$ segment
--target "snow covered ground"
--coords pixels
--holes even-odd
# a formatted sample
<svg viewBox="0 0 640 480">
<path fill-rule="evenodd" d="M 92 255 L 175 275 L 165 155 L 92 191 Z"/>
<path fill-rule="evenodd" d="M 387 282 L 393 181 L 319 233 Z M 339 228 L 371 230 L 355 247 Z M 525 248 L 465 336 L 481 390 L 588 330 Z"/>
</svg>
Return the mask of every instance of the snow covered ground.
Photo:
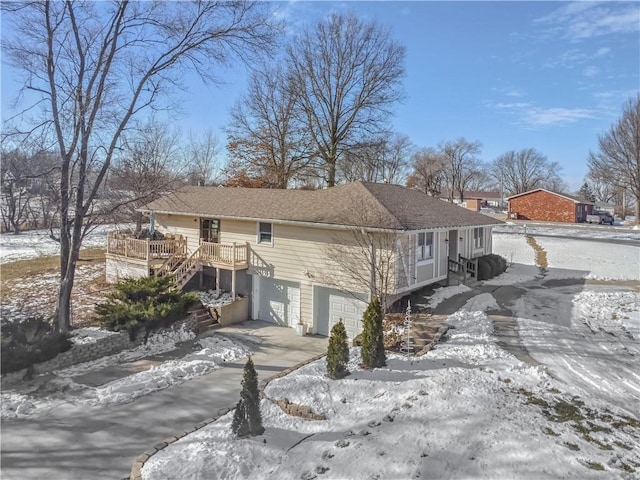
<svg viewBox="0 0 640 480">
<path fill-rule="evenodd" d="M 3 419 L 34 418 L 44 415 L 52 409 L 64 407 L 77 408 L 130 402 L 137 398 L 205 374 L 211 371 L 221 363 L 244 357 L 251 353 L 253 344 L 258 340 L 252 337 L 249 341 L 222 335 L 205 336 L 198 339 L 196 349 L 181 358 L 167 361 L 97 387 L 74 382 L 74 378 L 109 367 L 135 362 L 141 358 L 175 350 L 180 342 L 194 339 L 195 335 L 185 329 L 176 331 L 167 331 L 151 335 L 146 345 L 142 345 L 120 353 L 56 371 L 54 376 L 45 383 L 34 382 L 32 390 L 22 388 L 20 392 L 10 389 L 4 389 L 1 394 L 2 398 L 1 412 Z M 79 336 L 85 344 L 93 337 L 103 335 L 103 333 L 81 328 Z"/>
<path fill-rule="evenodd" d="M 387 367 L 368 372 L 360 368 L 359 348 L 351 349 L 350 376 L 338 381 L 328 380 L 324 360 L 316 361 L 268 384 L 261 406 L 266 434 L 242 440 L 230 436 L 232 413 L 160 451 L 145 464 L 142 477 L 147 480 L 166 478 L 274 479 L 501 478 L 537 479 L 544 478 L 640 479 L 640 292 L 627 281 L 638 281 L 640 274 L 640 247 L 536 237 L 537 244 L 547 253 L 547 267 L 537 266 L 535 252 L 524 236 L 511 233 L 494 234 L 494 250 L 512 263 L 507 272 L 487 285 L 533 285 L 513 304 L 522 343 L 541 366 L 526 365 L 498 346 L 492 323 L 483 311 L 498 307 L 495 297 L 485 292 L 475 297 L 447 320 L 452 328 L 443 342 L 421 359 L 389 354 Z M 274 402 L 285 399 L 326 415 L 326 421 L 305 420 L 285 414 Z M 437 289 L 429 306 L 469 289 Z M 567 282 L 557 288 L 542 286 L 548 279 Z M 598 285 L 606 280 L 623 280 L 627 283 Z M 593 284 L 586 285 L 579 279 L 589 279 Z"/>
<path fill-rule="evenodd" d="M 50 238 L 49 234 L 49 230 L 43 230 L 27 231 L 17 235 L 9 233 L 0 234 L 0 264 L 43 256 L 58 255 L 60 252 L 59 244 Z M 107 232 L 121 229 L 130 228 L 131 225 L 115 225 L 111 224 L 107 225 L 98 226 L 88 234 L 83 242 L 83 248 L 98 247 L 105 248 Z"/>
</svg>

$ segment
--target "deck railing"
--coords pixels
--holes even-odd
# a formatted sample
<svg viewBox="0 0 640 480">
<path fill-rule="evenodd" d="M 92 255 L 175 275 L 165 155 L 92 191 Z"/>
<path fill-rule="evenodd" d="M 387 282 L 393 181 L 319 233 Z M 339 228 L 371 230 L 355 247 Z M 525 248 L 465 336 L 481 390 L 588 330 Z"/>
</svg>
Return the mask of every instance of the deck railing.
<svg viewBox="0 0 640 480">
<path fill-rule="evenodd" d="M 176 253 L 186 249 L 186 239 L 181 236 L 162 240 L 138 239 L 132 237 L 126 234 L 112 232 L 107 234 L 107 253 L 141 260 L 147 260 L 168 258 L 172 256 Z"/>
<path fill-rule="evenodd" d="M 222 263 L 232 266 L 243 264 L 246 264 L 248 260 L 248 249 L 247 244 L 235 244 L 237 243 L 228 244 L 205 242 L 201 242 L 200 249 L 200 258 L 202 261 L 206 261 L 218 264 Z"/>
</svg>

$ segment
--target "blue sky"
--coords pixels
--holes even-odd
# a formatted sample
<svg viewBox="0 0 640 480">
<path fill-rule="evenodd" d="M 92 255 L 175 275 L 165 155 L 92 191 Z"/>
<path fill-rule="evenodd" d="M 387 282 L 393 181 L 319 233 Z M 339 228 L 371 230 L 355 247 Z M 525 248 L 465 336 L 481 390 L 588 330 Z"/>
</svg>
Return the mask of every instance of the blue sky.
<svg viewBox="0 0 640 480">
<path fill-rule="evenodd" d="M 533 147 L 563 166 L 562 174 L 572 190 L 579 188 L 587 171 L 586 160 L 588 152 L 596 147 L 598 134 L 603 132 L 619 117 L 622 104 L 640 90 L 640 2 L 291 2 L 274 5 L 291 33 L 333 11 L 352 11 L 365 19 L 374 19 L 391 29 L 392 36 L 407 48 L 405 88 L 406 100 L 398 106 L 392 122 L 394 129 L 409 136 L 418 147 L 436 146 L 439 142 L 461 137 L 483 143 L 481 159 L 488 162 L 505 151 Z M 204 86 L 194 79 L 188 92 L 181 95 L 184 115 L 176 120 L 186 134 L 211 128 L 224 144 L 229 109 L 245 90 L 246 69 L 239 67 L 220 72 L 226 83 L 216 86 Z M 2 111 L 5 118 L 10 112 L 12 71 L 2 65 Z"/>
</svg>

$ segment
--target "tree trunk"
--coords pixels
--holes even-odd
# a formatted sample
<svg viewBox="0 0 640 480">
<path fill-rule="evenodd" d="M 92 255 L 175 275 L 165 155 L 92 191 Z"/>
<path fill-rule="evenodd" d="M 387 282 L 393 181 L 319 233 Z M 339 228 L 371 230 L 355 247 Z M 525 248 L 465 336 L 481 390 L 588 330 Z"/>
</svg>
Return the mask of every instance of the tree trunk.
<svg viewBox="0 0 640 480">
<path fill-rule="evenodd" d="M 66 332 L 70 330 L 71 324 L 71 294 L 73 283 L 68 277 L 62 281 L 60 285 L 57 309 L 56 313 L 57 329 L 60 332 Z"/>
<path fill-rule="evenodd" d="M 327 161 L 327 187 L 331 187 L 335 186 L 336 168 L 336 163 L 335 159 L 331 159 L 333 160 Z"/>
</svg>

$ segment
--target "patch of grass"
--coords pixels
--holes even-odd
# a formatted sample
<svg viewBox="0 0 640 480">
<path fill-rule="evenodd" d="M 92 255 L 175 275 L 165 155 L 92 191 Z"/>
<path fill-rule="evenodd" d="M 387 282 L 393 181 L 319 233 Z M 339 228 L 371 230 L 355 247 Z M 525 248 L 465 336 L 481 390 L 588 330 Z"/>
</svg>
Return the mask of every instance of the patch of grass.
<svg viewBox="0 0 640 480">
<path fill-rule="evenodd" d="M 525 389 L 521 388 L 517 392 L 523 395 L 527 398 L 527 403 L 539 406 L 544 409 L 549 408 L 549 404 L 543 399 L 535 395 L 531 392 Z"/>
<path fill-rule="evenodd" d="M 634 468 L 629 465 L 624 463 L 625 462 L 621 462 L 621 469 L 626 472 L 629 473 L 635 473 L 636 471 Z"/>
<path fill-rule="evenodd" d="M 509 378 L 505 378 L 500 380 L 506 384 L 509 384 L 513 381 Z"/>
<path fill-rule="evenodd" d="M 561 435 L 557 433 L 549 427 L 545 427 L 541 430 L 547 435 L 557 437 Z"/>
<path fill-rule="evenodd" d="M 54 255 L 52 256 L 44 256 L 26 260 L 20 260 L 3 264 L 0 270 L 2 282 L 20 279 L 38 274 L 54 272 L 59 271 L 60 255 Z M 105 263 L 105 248 L 88 248 L 81 250 L 77 265 L 85 265 Z"/>
<path fill-rule="evenodd" d="M 583 404 L 582 402 L 570 403 L 560 399 L 552 408 L 555 413 L 549 416 L 549 420 L 560 423 L 570 421 L 579 422 L 585 418 L 580 412 L 580 408 Z"/>
<path fill-rule="evenodd" d="M 640 421 L 634 418 L 626 416 L 622 416 L 621 419 L 617 420 L 611 422 L 612 427 L 619 429 L 626 427 L 640 428 Z"/>
<path fill-rule="evenodd" d="M 564 445 L 568 448 L 573 451 L 579 451 L 580 449 L 578 445 L 568 442 L 564 442 Z"/>
<path fill-rule="evenodd" d="M 632 450 L 632 447 L 625 443 L 618 440 L 615 440 L 614 443 L 617 447 L 627 450 Z"/>
<path fill-rule="evenodd" d="M 587 425 L 588 425 L 592 432 L 597 432 L 612 433 L 612 431 L 610 428 L 596 424 L 590 421 L 587 421 Z"/>
<path fill-rule="evenodd" d="M 533 236 L 527 235 L 526 239 L 528 244 L 534 249 L 536 266 L 546 269 L 548 266 L 547 253 L 537 242 Z"/>
<path fill-rule="evenodd" d="M 604 466 L 601 464 L 597 462 L 591 462 L 587 461 L 586 463 L 587 467 L 593 470 L 604 471 Z"/>
<path fill-rule="evenodd" d="M 561 391 L 554 387 L 550 389 L 549 388 L 549 393 L 556 394 L 560 394 L 561 392 Z"/>
</svg>

